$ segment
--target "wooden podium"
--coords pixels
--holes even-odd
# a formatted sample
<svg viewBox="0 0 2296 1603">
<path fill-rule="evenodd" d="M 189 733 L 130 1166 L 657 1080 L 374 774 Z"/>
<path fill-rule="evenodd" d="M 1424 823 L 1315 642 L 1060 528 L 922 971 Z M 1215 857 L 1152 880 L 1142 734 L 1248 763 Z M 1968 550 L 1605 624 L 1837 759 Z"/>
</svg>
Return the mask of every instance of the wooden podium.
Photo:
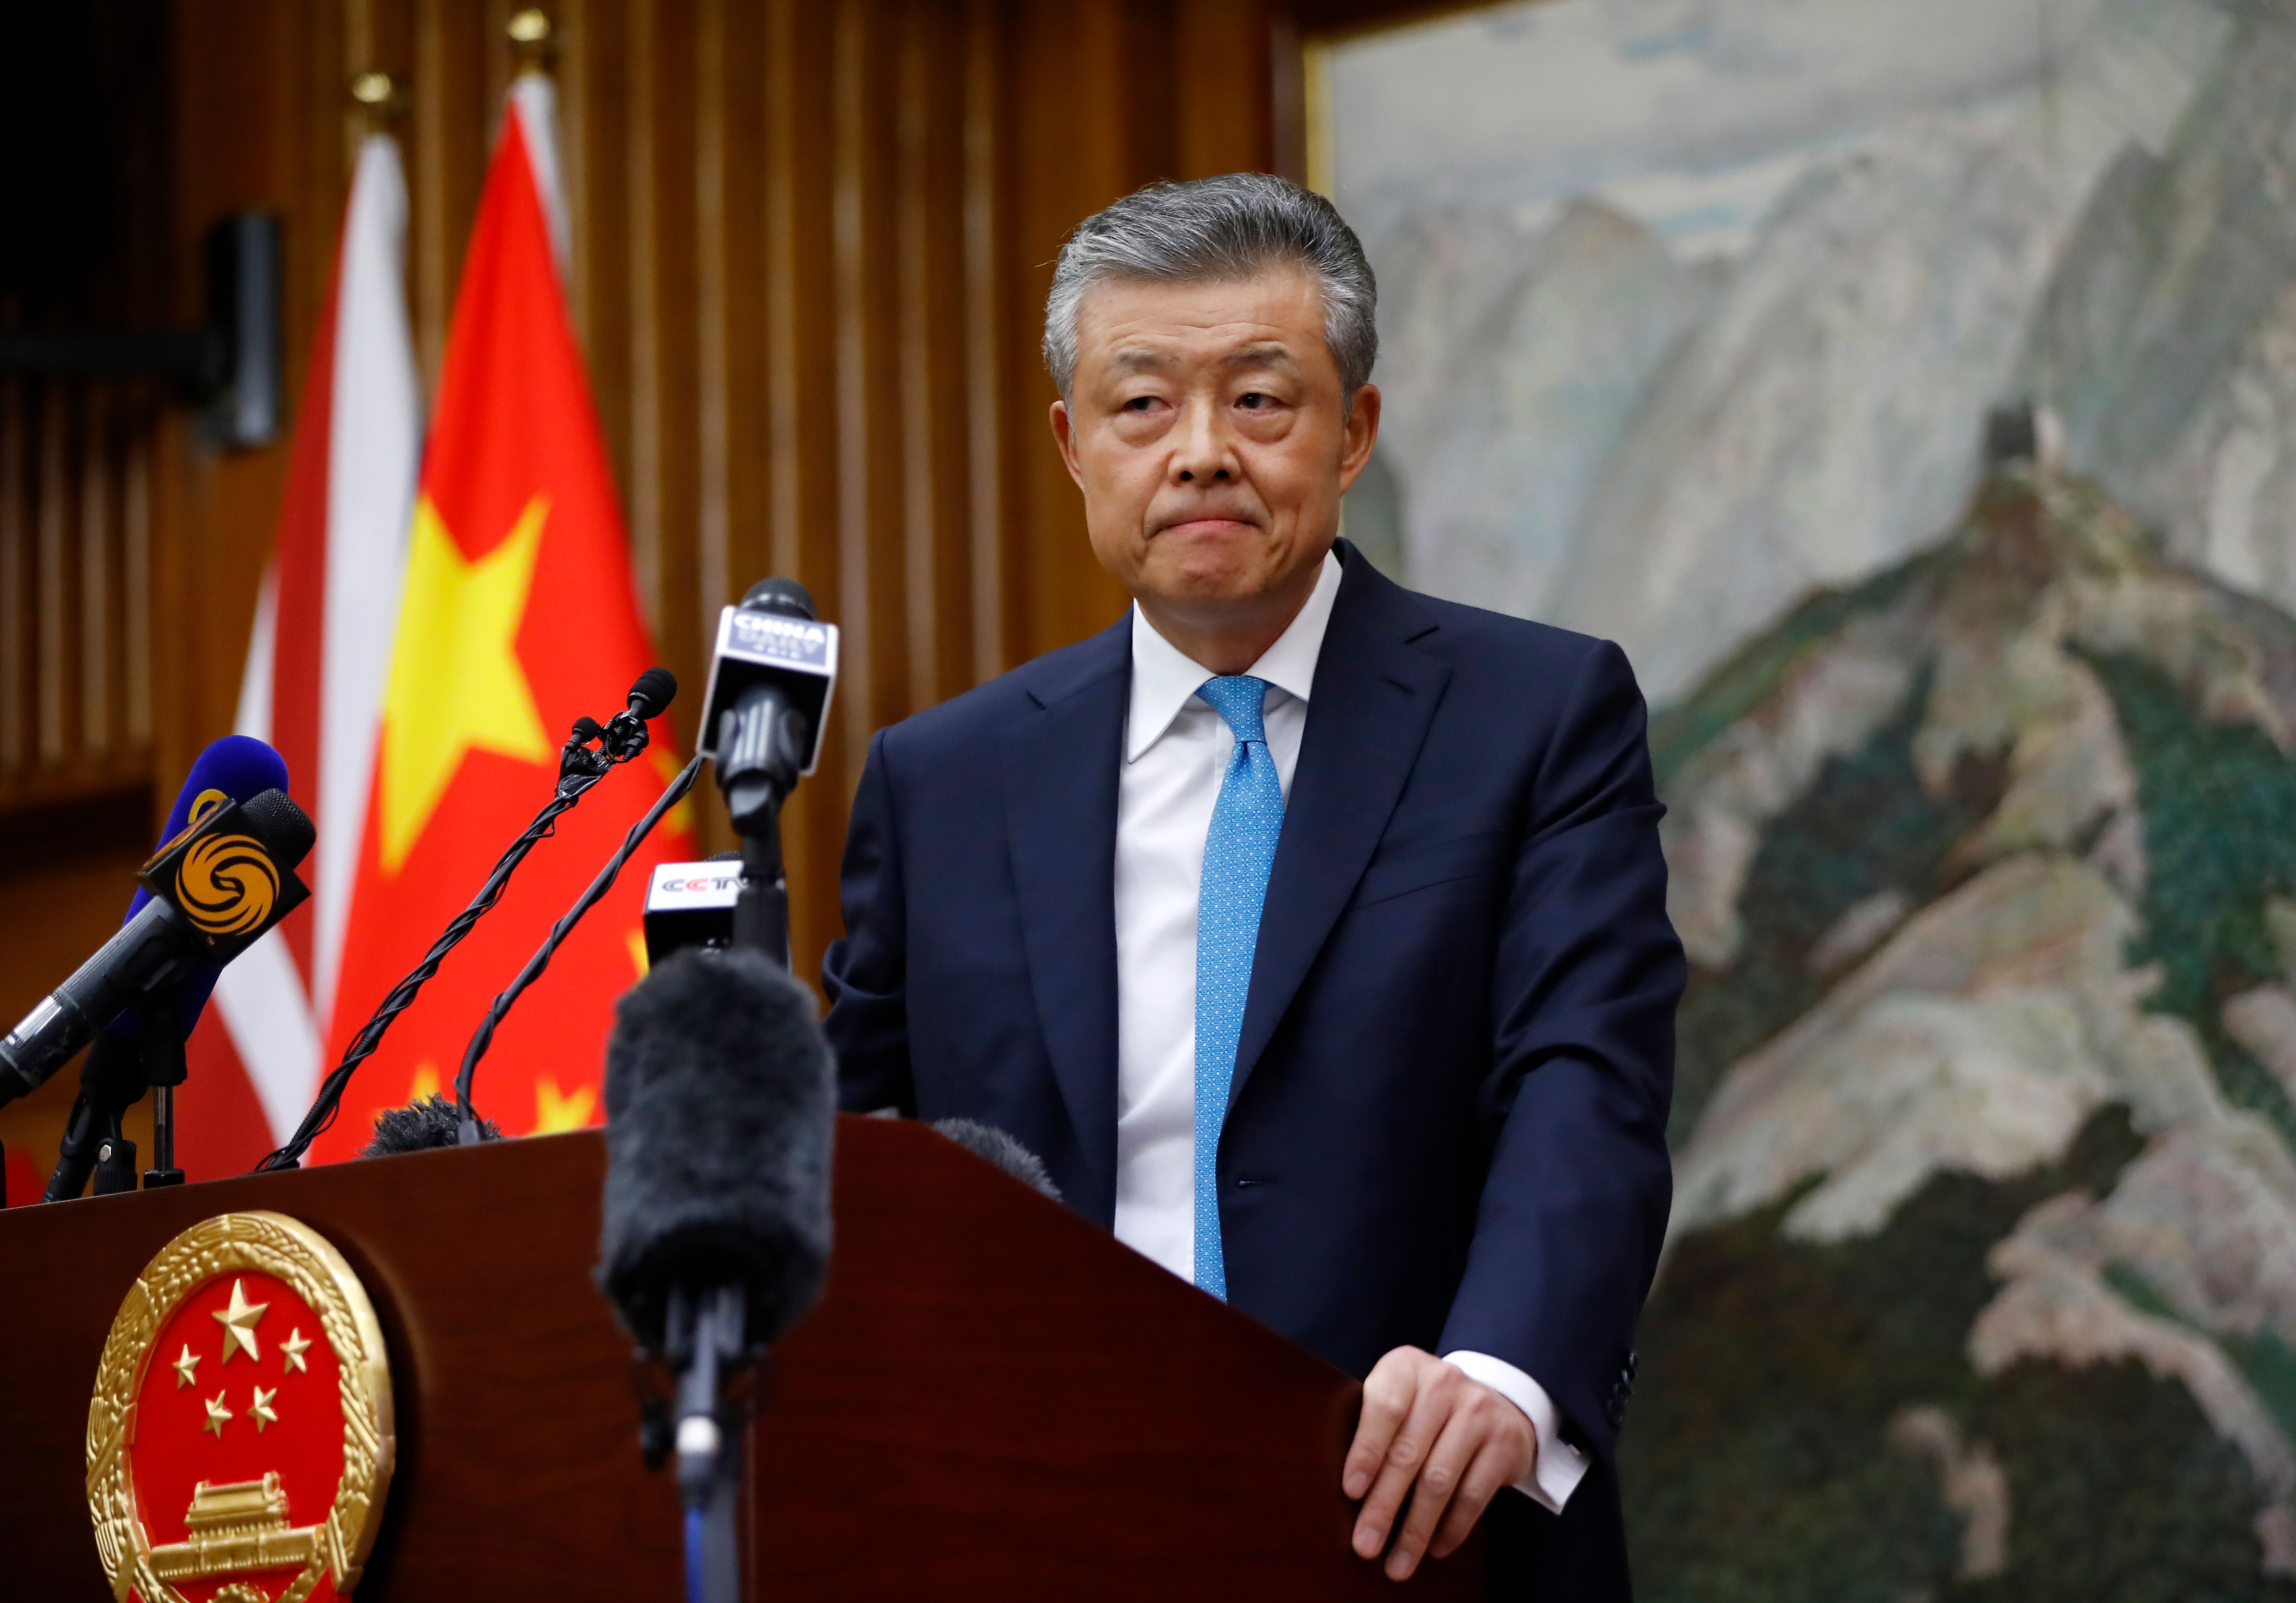
<svg viewBox="0 0 2296 1603">
<path fill-rule="evenodd" d="M 750 1433 L 744 1574 L 757 1599 L 1063 1599 L 1480 1598 L 1479 1545 L 1397 1587 L 1347 1549 L 1353 1512 L 1337 1488 L 1359 1385 L 1270 1330 L 1197 1293 L 1072 1215 L 917 1124 L 846 1117 L 837 1128 L 834 1257 L 824 1301 L 774 1353 Z M 683 1586 L 679 1512 L 671 1472 L 641 1465 L 630 1344 L 592 1284 L 605 1149 L 595 1130 L 0 1212 L 0 1593 L 31 1599 L 106 1599 L 83 1485 L 89 1397 L 107 1329 L 144 1265 L 178 1231 L 219 1213 L 268 1209 L 300 1219 L 342 1251 L 376 1304 L 391 1360 L 399 1460 L 358 1599 L 677 1599 Z"/>
</svg>

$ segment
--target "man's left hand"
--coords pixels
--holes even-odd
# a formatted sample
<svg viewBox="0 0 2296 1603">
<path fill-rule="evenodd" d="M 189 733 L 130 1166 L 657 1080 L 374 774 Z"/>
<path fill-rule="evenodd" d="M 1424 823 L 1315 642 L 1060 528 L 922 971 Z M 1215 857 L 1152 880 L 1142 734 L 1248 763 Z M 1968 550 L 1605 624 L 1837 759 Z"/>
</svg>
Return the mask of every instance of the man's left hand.
<svg viewBox="0 0 2296 1603">
<path fill-rule="evenodd" d="M 1538 1451 L 1537 1432 L 1523 1411 L 1502 1394 L 1472 1379 L 1456 1367 L 1416 1348 L 1400 1347 L 1386 1354 L 1366 1378 L 1359 1425 L 1343 1470 L 1343 1491 L 1349 1498 L 1364 1500 L 1353 1536 L 1353 1550 L 1365 1559 L 1377 1558 L 1407 1494 L 1411 1508 L 1388 1557 L 1384 1571 L 1392 1581 L 1408 1579 L 1425 1551 L 1444 1558 L 1464 1542 L 1493 1495 L 1532 1473 Z"/>
</svg>

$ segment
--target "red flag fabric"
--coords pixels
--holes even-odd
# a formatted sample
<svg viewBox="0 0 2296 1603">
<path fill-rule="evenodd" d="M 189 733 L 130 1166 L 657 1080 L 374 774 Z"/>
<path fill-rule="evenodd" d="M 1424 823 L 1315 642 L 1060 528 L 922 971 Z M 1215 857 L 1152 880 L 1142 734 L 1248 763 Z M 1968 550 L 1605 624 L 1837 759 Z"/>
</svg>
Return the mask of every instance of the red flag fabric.
<svg viewBox="0 0 2296 1603">
<path fill-rule="evenodd" d="M 330 1032 L 330 1063 L 481 884 L 491 866 L 553 793 L 559 745 L 578 717 L 612 715 L 653 654 L 635 596 L 626 535 L 554 258 L 550 203 L 537 173 L 553 171 L 545 125 L 513 96 L 487 178 L 455 308 L 421 477 L 373 782 Z M 368 1138 L 376 1112 L 450 1085 L 492 996 L 512 978 L 676 770 L 667 722 L 656 722 L 654 750 L 603 781 L 531 855 L 501 901 L 455 952 L 352 1081 L 339 1117 L 313 1149 L 318 1158 L 346 1157 Z M 683 804 L 671 814 L 506 1020 L 478 1075 L 475 1105 L 511 1133 L 541 1132 L 597 1122 L 603 1046 L 615 999 L 643 974 L 642 891 L 652 864 L 693 855 Z"/>
</svg>

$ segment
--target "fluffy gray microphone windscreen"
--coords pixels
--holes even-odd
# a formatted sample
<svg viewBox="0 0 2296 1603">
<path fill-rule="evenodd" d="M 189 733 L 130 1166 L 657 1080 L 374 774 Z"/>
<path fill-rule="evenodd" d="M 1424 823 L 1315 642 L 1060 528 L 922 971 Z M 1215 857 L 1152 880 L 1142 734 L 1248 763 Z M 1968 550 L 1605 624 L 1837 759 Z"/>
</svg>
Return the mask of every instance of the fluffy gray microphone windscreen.
<svg viewBox="0 0 2296 1603">
<path fill-rule="evenodd" d="M 821 1292 L 831 1242 L 831 1180 L 834 1116 L 834 1061 L 818 1026 L 812 992 L 761 954 L 746 949 L 689 949 L 669 958 L 622 999 L 608 1050 L 604 1088 L 608 1157 L 599 1282 L 632 1335 L 651 1352 L 663 1352 L 670 1289 L 682 1285 L 693 1296 L 724 1285 L 743 1287 L 748 1345 L 767 1345 L 809 1309 Z"/>
<path fill-rule="evenodd" d="M 404 1153 L 455 1147 L 458 1143 L 460 1118 L 456 1106 L 436 1093 L 402 1106 L 385 1110 L 375 1116 L 372 1138 L 357 1155 L 365 1159 Z M 478 1121 L 480 1141 L 502 1139 L 498 1125 L 482 1117 Z"/>
<path fill-rule="evenodd" d="M 1062 1200 L 1061 1193 L 1042 1160 L 1024 1144 L 1002 1129 L 968 1119 L 948 1118 L 933 1122 L 932 1130 L 1054 1201 Z"/>
</svg>

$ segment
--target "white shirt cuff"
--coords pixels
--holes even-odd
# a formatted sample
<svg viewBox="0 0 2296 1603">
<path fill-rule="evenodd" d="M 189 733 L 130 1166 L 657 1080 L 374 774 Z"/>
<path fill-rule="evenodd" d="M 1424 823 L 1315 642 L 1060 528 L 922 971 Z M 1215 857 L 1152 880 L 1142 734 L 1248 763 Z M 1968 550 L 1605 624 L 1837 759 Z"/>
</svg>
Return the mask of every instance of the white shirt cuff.
<svg viewBox="0 0 2296 1603">
<path fill-rule="evenodd" d="M 1514 1403 L 1529 1418 L 1538 1437 L 1531 1475 L 1513 1487 L 1558 1516 L 1591 1464 L 1587 1455 L 1562 1439 L 1560 1415 L 1547 1392 L 1528 1374 L 1492 1356 L 1467 1350 L 1445 1354 L 1443 1360 Z"/>
</svg>

